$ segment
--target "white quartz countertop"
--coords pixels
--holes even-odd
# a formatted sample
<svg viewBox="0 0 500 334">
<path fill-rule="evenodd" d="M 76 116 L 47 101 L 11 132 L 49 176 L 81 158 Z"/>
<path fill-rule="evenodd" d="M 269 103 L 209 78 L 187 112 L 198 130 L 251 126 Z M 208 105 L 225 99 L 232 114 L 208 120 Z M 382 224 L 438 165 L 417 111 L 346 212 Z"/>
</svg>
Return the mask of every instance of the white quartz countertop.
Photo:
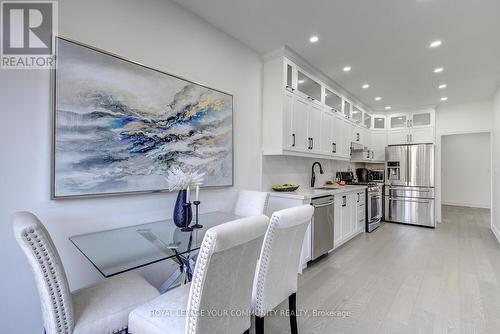
<svg viewBox="0 0 500 334">
<path fill-rule="evenodd" d="M 302 189 L 300 188 L 294 192 L 277 192 L 273 191 L 269 193 L 271 197 L 277 197 L 297 199 L 308 199 L 328 195 L 338 195 L 344 193 L 354 192 L 368 188 L 366 186 L 354 185 L 347 185 L 341 187 L 338 189 L 318 189 L 306 188 Z"/>
</svg>

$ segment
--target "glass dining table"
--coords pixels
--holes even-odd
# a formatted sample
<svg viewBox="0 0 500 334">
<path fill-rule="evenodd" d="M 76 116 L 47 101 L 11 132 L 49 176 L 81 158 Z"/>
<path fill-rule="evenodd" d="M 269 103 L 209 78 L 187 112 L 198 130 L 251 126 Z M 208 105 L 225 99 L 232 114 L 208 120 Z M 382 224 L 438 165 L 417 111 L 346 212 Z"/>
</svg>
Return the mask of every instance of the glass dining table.
<svg viewBox="0 0 500 334">
<path fill-rule="evenodd" d="M 171 259 L 179 265 L 178 274 L 184 273 L 190 281 L 195 260 L 193 256 L 200 247 L 204 236 L 209 228 L 240 218 L 231 213 L 217 211 L 217 212 L 204 213 L 199 215 L 199 223 L 204 226 L 189 232 L 184 232 L 174 224 L 173 220 L 169 219 L 120 228 L 73 236 L 68 238 L 104 277 L 110 277 L 164 260 Z M 160 290 L 166 291 L 176 278 L 174 273 L 164 284 Z"/>
</svg>

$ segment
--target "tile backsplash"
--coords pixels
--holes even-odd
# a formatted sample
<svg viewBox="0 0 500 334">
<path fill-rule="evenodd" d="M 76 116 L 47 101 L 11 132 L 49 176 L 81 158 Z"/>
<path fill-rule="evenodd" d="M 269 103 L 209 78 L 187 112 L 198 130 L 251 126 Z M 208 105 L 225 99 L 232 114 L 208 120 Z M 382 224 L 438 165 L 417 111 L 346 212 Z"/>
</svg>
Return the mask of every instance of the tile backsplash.
<svg viewBox="0 0 500 334">
<path fill-rule="evenodd" d="M 315 167 L 316 175 L 316 186 L 322 186 L 327 179 L 332 179 L 337 171 L 347 171 L 349 166 L 354 173 L 356 168 L 364 167 L 363 163 L 353 163 L 346 161 L 339 161 L 289 156 L 263 156 L 263 170 L 262 187 L 263 191 L 269 191 L 274 184 L 297 184 L 304 188 L 310 188 L 311 168 L 313 163 L 316 161 L 320 162 L 323 168 L 324 174 L 320 174 L 317 166 Z"/>
</svg>

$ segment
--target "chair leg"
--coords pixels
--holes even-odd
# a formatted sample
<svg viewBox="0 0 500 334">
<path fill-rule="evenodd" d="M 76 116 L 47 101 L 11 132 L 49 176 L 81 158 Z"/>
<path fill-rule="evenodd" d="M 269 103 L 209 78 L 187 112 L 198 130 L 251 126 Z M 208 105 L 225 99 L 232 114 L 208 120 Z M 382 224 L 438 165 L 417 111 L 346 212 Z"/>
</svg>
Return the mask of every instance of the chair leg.
<svg viewBox="0 0 500 334">
<path fill-rule="evenodd" d="M 256 334 L 264 334 L 264 317 L 260 317 L 256 316 L 255 319 Z"/>
<path fill-rule="evenodd" d="M 290 323 L 291 333 L 294 334 L 298 334 L 297 319 L 296 315 L 297 311 L 296 304 L 296 293 L 293 293 L 293 294 L 289 296 L 289 303 L 290 319 Z"/>
</svg>

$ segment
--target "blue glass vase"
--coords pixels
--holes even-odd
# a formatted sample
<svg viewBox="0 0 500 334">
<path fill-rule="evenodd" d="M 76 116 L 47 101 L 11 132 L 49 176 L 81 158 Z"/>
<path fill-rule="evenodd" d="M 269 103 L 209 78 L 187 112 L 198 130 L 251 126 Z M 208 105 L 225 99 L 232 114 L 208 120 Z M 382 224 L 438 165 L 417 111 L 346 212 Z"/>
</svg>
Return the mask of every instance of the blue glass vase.
<svg viewBox="0 0 500 334">
<path fill-rule="evenodd" d="M 173 219 L 176 226 L 180 228 L 189 226 L 192 220 L 192 210 L 191 206 L 185 207 L 187 191 L 185 189 L 179 191 L 175 205 L 173 215 Z M 188 222 L 186 226 L 186 216 Z"/>
</svg>

